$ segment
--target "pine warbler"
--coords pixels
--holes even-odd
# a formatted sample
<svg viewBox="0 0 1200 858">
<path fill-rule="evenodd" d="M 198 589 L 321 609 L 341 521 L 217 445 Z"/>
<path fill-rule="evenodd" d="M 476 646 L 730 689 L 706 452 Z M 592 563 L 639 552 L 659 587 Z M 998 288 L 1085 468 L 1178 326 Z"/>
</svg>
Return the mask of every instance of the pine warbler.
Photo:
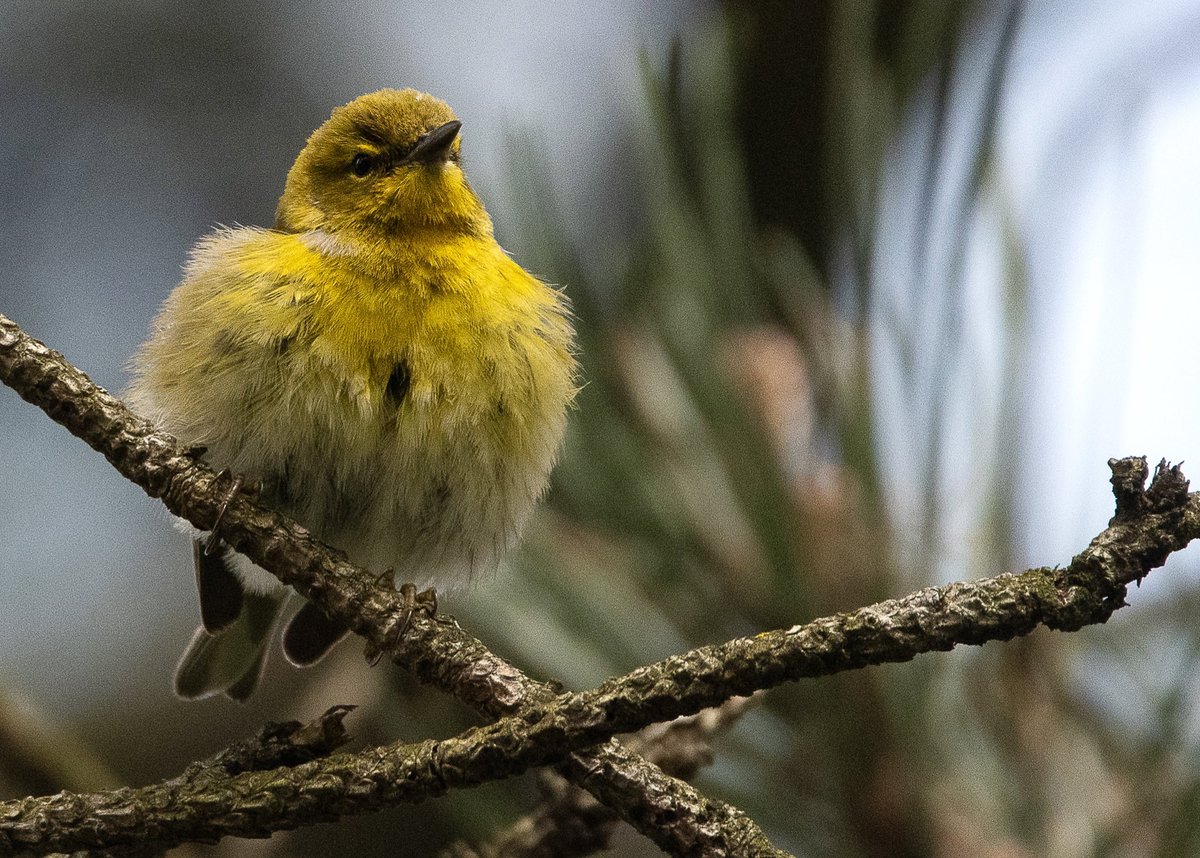
<svg viewBox="0 0 1200 858">
<path fill-rule="evenodd" d="M 460 169 L 460 122 L 443 101 L 409 89 L 371 92 L 338 109 L 312 134 L 289 172 L 273 228 L 220 228 L 200 241 L 132 365 L 134 406 L 184 442 L 204 449 L 204 460 L 256 484 L 265 501 L 297 519 L 319 538 L 346 551 L 353 563 L 419 586 L 459 586 L 489 570 L 516 541 L 545 486 L 563 436 L 566 410 L 576 391 L 572 331 L 564 296 L 524 271 L 495 241 L 491 220 Z M 202 622 L 180 661 L 175 680 L 176 693 L 191 700 L 220 692 L 242 701 L 252 692 L 262 672 L 267 642 L 277 622 L 287 590 L 273 577 L 218 541 L 192 532 Z M 306 603 L 284 629 L 284 653 L 296 665 L 314 664 L 346 631 Z"/>
</svg>

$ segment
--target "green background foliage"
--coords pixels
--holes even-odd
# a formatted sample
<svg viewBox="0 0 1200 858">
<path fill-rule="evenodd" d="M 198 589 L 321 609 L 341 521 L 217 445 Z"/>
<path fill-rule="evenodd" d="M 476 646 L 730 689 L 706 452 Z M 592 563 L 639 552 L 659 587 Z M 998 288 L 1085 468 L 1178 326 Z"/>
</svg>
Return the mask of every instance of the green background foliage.
<svg viewBox="0 0 1200 858">
<path fill-rule="evenodd" d="M 965 327 L 964 261 L 972 216 L 990 211 L 1006 275 L 996 322 L 1005 360 L 994 407 L 973 411 L 974 427 L 992 440 L 974 475 L 977 523 L 949 578 L 974 578 L 1014 567 L 1014 458 L 1028 310 L 1024 252 L 998 174 L 995 138 L 1022 5 L 915 2 L 682 4 L 642 47 L 614 58 L 638 84 L 632 118 L 616 130 L 601 168 L 565 187 L 552 148 L 573 132 L 516 115 L 504 128 L 507 163 L 477 172 L 503 242 L 528 269 L 568 290 L 576 311 L 585 381 L 553 488 L 519 555 L 494 579 L 443 600 L 443 608 L 528 672 L 580 689 L 672 652 L 851 608 L 944 578 L 944 523 L 961 501 L 948 492 L 944 450 L 955 424 L 938 394 L 976 353 Z M 715 761 L 696 783 L 755 817 L 780 846 L 806 856 L 1184 856 L 1200 849 L 1193 681 L 1196 593 L 1184 587 L 1167 602 L 1125 611 L 1107 628 L 1032 637 L 773 690 L 714 743 Z M 37 235 L 9 229 L 2 308 L 113 388 L 188 244 L 216 219 L 266 223 L 290 156 L 331 105 L 378 85 L 408 84 L 409 58 L 370 72 L 363 57 L 383 51 L 368 29 L 412 25 L 406 6 L 364 6 L 346 19 L 318 1 L 293 14 L 270 4 L 249 17 L 226 3 L 193 18 L 153 4 L 104 4 L 90 14 L 64 11 L 52 25 L 28 4 L 15 4 L 1 31 L 10 44 L 5 100 L 15 106 L 4 162 L 17 221 L 62 183 L 68 194 Z M 0 534 L 46 529 L 45 567 L 67 571 L 49 588 L 31 562 L 0 580 L 36 632 L 4 643 L 0 721 L 67 751 L 52 777 L 0 751 L 0 791 L 7 795 L 165 778 L 270 719 L 307 718 L 338 702 L 360 704 L 348 726 L 363 744 L 455 734 L 475 717 L 388 667 L 368 669 L 353 643 L 303 675 L 275 663 L 252 704 L 183 704 L 168 695 L 170 664 L 193 622 L 185 548 L 152 505 L 62 438 L 46 449 L 22 439 L 56 432 L 7 393 L 1 400 L 10 479 L 24 489 L 0 502 Z M 534 805 L 538 794 L 528 777 L 347 823 L 193 851 L 220 854 L 435 854 L 457 836 L 480 841 Z M 903 214 L 919 229 L 945 217 L 944 265 L 921 288 L 933 323 L 910 326 L 877 285 L 883 189 L 895 140 L 923 122 L 922 202 Z M 906 463 L 916 510 L 899 516 L 881 437 L 881 384 L 899 390 L 920 428 Z M 128 138 L 123 149 L 69 130 L 83 103 Z M 951 117 L 965 66 L 977 76 L 972 131 L 954 130 Z M 91 520 L 73 506 L 87 484 L 129 512 Z M 134 168 L 134 180 L 104 185 L 106 158 Z M 71 276 L 65 249 L 108 260 Z M 32 155 L 50 145 L 68 153 L 52 175 Z M 650 845 L 622 831 L 619 854 L 655 854 Z M 99 296 L 88 319 L 68 308 L 81 292 Z M 320 73 L 339 55 L 351 65 L 339 83 Z M 888 375 L 878 371 L 881 338 L 896 347 Z M 919 373 L 921 350 L 941 356 L 932 378 Z M 38 683 L 63 664 L 68 688 Z M 968 169 L 944 175 L 951 147 Z M 120 231 L 133 250 L 113 261 Z M 75 294 L 52 284 L 81 277 Z M 478 149 L 467 122 L 468 159 Z M 119 631 L 138 628 L 135 648 Z"/>
</svg>

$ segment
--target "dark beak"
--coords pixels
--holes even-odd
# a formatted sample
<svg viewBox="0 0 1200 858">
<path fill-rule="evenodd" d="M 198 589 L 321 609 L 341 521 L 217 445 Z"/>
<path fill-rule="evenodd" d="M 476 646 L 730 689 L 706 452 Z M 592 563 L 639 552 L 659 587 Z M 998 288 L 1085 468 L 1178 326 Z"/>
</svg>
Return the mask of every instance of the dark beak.
<svg viewBox="0 0 1200 858">
<path fill-rule="evenodd" d="M 461 121 L 453 120 L 434 129 L 420 138 L 414 147 L 401 163 L 423 163 L 427 164 L 448 159 L 450 149 L 461 127 Z"/>
</svg>

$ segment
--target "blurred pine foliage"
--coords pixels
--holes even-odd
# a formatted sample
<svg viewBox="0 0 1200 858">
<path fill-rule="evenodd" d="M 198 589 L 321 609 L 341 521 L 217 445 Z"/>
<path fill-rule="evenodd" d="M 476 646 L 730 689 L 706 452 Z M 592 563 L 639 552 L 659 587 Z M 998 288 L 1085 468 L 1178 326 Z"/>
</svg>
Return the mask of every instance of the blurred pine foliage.
<svg viewBox="0 0 1200 858">
<path fill-rule="evenodd" d="M 666 63 L 643 61 L 647 125 L 634 129 L 628 169 L 638 175 L 642 194 L 627 215 L 634 248 L 613 248 L 630 262 L 616 277 L 584 261 L 605 255 L 564 231 L 536 139 L 513 142 L 511 196 L 522 265 L 567 289 L 575 305 L 585 381 L 553 490 L 512 570 L 446 605 L 468 628 L 531 672 L 578 689 L 667 654 L 899 595 L 935 580 L 984 576 L 1012 568 L 1012 460 L 1016 455 L 1026 307 L 1022 248 L 1008 211 L 994 150 L 1005 76 L 1022 13 L 1021 0 L 820 0 L 724 0 L 711 27 L 694 29 Z M 1182 590 L 1170 604 L 1135 605 L 1103 629 L 1028 639 L 777 689 L 720 739 L 698 785 L 746 810 L 783 847 L 805 856 L 1183 856 L 1200 854 L 1200 760 L 1195 713 L 1200 595 Z M 474 721 L 460 706 L 385 668 L 366 672 L 357 647 L 347 646 L 309 675 L 278 669 L 252 709 L 181 709 L 162 691 L 138 716 L 139 758 L 129 756 L 130 701 L 116 701 L 100 717 L 86 709 L 77 727 L 124 781 L 156 776 L 243 734 L 263 710 L 304 718 L 336 702 L 361 703 L 351 728 L 364 743 L 449 735 Z M 203 854 L 246 855 L 433 854 L 456 835 L 482 841 L 538 800 L 530 777 L 427 803 L 256 842 L 227 841 Z M 957 373 L 972 377 L 978 357 L 962 321 L 968 309 L 962 268 L 971 214 L 990 212 L 1010 275 L 1003 285 L 1004 373 L 991 406 L 973 411 L 972 498 L 948 490 L 946 443 L 954 428 L 943 393 Z M 253 146 L 262 124 L 298 125 L 303 84 L 281 84 L 263 48 L 221 62 L 251 121 L 240 122 L 245 178 L 234 191 L 266 200 L 267 156 Z M 891 224 L 881 201 L 896 141 L 920 123 L 919 204 L 900 214 L 916 233 L 949 237 L 919 242 L 911 294 L 884 293 L 876 274 L 892 263 L 879 248 Z M 160 29 L 192 52 L 154 72 L 168 81 L 157 110 L 186 113 L 181 135 L 193 133 L 192 66 L 243 34 L 241 25 L 197 32 L 193 16 L 163 9 Z M 985 74 L 969 135 L 949 121 L 967 59 Z M 908 460 L 883 456 L 885 399 L 905 407 Z M 972 537 L 946 569 L 946 519 L 968 503 L 977 510 Z M 108 23 L 136 40 L 150 12 L 140 9 Z M 911 474 L 916 502 L 899 509 L 896 470 Z M 6 796 L 44 787 L 1 771 Z M 618 855 L 657 854 L 632 835 L 618 842 Z M 77 53 L 97 44 L 93 27 L 79 25 Z M 112 83 L 118 96 L 139 84 L 133 62 L 129 78 Z M 82 767 L 66 785 L 90 783 L 99 767 Z M 946 169 L 951 149 L 969 165 L 960 175 Z M 256 38 L 273 47 L 279 37 L 268 27 Z M 197 149 L 228 157 L 211 139 Z"/>
<path fill-rule="evenodd" d="M 942 486 L 949 421 L 938 394 L 958 367 L 975 359 L 963 329 L 962 261 L 971 211 L 985 205 L 1005 219 L 993 151 L 1006 67 L 1020 20 L 1021 3 L 730 3 L 722 24 L 677 45 L 667 68 L 642 64 L 651 125 L 638 145 L 641 243 L 624 275 L 615 281 L 590 272 L 562 229 L 532 140 L 514 144 L 514 188 L 522 194 L 524 262 L 544 277 L 567 285 L 576 307 L 586 381 L 548 509 L 531 539 L 505 611 L 471 617 L 535 670 L 583 685 L 677 650 L 900 595 L 935 578 L 943 520 L 956 500 Z M 774 691 L 717 746 L 717 760 L 699 782 L 757 818 L 784 847 L 803 855 L 857 856 L 1188 855 L 1200 851 L 1194 742 L 1185 739 L 1185 674 L 1146 708 L 1162 718 L 1139 739 L 1086 698 L 1080 664 L 1101 656 L 1126 680 L 1148 664 L 1137 634 L 1140 614 L 1114 635 L 1035 635 L 1029 639 Z M 884 161 L 921 91 L 931 106 L 922 205 L 908 216 L 928 226 L 937 215 L 935 197 L 950 195 L 950 246 L 923 248 L 947 260 L 922 288 L 936 318 L 925 328 L 908 327 L 873 284 Z M 999 238 L 1010 270 L 1002 304 L 1006 361 L 996 410 L 978 413 L 990 448 L 976 479 L 983 484 L 978 541 L 958 579 L 1010 569 L 1013 428 L 1020 376 L 1025 303 L 1021 247 L 1008 227 Z M 881 336 L 899 355 L 888 379 L 916 404 L 921 508 L 899 533 L 878 448 L 878 378 L 871 366 Z M 962 50 L 986 50 L 984 93 L 971 139 L 948 140 L 947 114 Z M 931 376 L 917 365 L 913 339 L 932 332 L 942 364 Z M 957 185 L 939 171 L 948 146 L 967 146 L 967 175 Z"/>
</svg>

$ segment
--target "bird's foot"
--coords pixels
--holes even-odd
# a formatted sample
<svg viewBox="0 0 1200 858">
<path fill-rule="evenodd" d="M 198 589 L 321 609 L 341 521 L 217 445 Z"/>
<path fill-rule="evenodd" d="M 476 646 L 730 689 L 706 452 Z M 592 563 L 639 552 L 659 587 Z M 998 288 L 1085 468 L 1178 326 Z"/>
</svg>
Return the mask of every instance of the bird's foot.
<svg viewBox="0 0 1200 858">
<path fill-rule="evenodd" d="M 386 581 L 392 587 L 394 588 L 394 581 L 395 573 L 393 567 L 389 567 L 383 572 L 376 576 L 373 581 L 374 586 L 378 587 L 383 585 Z"/>
<path fill-rule="evenodd" d="M 397 637 L 401 637 L 406 633 L 415 610 L 419 609 L 431 618 L 437 614 L 438 603 L 436 591 L 433 587 L 418 592 L 414 584 L 405 582 L 399 589 L 404 612 Z"/>
<path fill-rule="evenodd" d="M 254 495 L 260 491 L 261 487 L 257 482 L 247 481 L 241 474 L 233 474 L 228 468 L 224 468 L 217 474 L 215 482 L 219 482 L 232 477 L 230 486 L 220 506 L 215 520 L 204 548 L 204 553 L 211 556 L 220 545 L 220 529 L 229 505 L 239 494 Z"/>
<path fill-rule="evenodd" d="M 387 643 L 382 649 L 372 644 L 368 644 L 365 654 L 370 666 L 377 664 L 385 650 L 392 648 L 402 639 L 409 630 L 414 612 L 419 610 L 430 617 L 436 616 L 438 605 L 436 590 L 432 587 L 418 592 L 414 584 L 406 583 L 400 586 L 398 591 L 401 598 L 400 619 L 388 633 Z M 384 575 L 394 574 L 390 568 Z"/>
</svg>

